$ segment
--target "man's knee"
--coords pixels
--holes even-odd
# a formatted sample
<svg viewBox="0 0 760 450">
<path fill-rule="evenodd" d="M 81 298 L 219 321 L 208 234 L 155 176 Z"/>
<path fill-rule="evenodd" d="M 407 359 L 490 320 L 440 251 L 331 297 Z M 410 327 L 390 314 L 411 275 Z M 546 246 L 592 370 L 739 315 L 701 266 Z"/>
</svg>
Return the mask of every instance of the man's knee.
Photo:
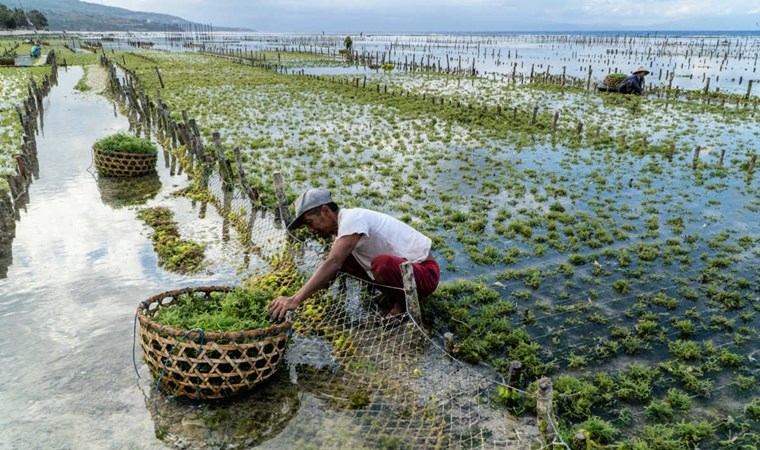
<svg viewBox="0 0 760 450">
<path fill-rule="evenodd" d="M 435 291 L 440 281 L 440 269 L 436 261 L 432 260 L 427 260 L 415 266 L 415 279 L 420 297 L 427 297 Z"/>
<path fill-rule="evenodd" d="M 395 285 L 401 279 L 400 264 L 405 261 L 403 258 L 393 255 L 382 254 L 375 257 L 371 262 L 371 269 L 375 278 L 378 282 Z"/>
</svg>

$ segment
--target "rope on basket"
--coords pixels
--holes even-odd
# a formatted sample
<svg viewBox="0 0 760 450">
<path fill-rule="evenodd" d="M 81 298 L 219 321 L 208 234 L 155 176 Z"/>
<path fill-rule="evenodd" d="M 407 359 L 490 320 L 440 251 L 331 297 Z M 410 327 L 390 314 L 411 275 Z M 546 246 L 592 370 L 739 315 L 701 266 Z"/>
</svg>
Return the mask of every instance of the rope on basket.
<svg viewBox="0 0 760 450">
<path fill-rule="evenodd" d="M 174 345 L 168 355 L 164 362 L 162 369 L 156 381 L 154 389 L 153 402 L 154 409 L 156 413 L 159 417 L 163 417 L 158 409 L 157 405 L 158 393 L 161 380 L 165 373 L 166 367 L 177 348 L 179 348 L 179 345 Z M 182 337 L 177 340 L 177 344 L 179 344 L 186 340 L 189 334 L 195 331 L 200 333 L 201 341 L 200 347 L 202 348 L 204 336 L 204 330 L 199 328 L 195 328 L 187 331 Z M 199 392 L 199 385 L 196 390 Z"/>
</svg>

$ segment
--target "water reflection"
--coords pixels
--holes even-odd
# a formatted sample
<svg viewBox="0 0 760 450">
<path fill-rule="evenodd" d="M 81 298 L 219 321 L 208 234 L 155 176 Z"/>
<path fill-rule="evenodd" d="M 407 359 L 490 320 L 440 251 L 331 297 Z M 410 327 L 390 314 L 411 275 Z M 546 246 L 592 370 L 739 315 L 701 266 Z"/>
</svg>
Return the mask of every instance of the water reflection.
<svg viewBox="0 0 760 450">
<path fill-rule="evenodd" d="M 26 178 L 34 180 L 27 194 L 0 199 L 0 208 L 8 212 L 1 220 L 11 220 L 0 238 L 0 324 L 7 333 L 0 359 L 0 405 L 6 411 L 14 411 L 0 419 L 0 448 L 162 448 L 166 445 L 154 438 L 154 423 L 146 410 L 143 396 L 135 389 L 129 356 L 135 305 L 154 292 L 189 284 L 230 285 L 237 279 L 238 260 L 242 260 L 233 238 L 224 247 L 214 237 L 222 223 L 212 208 L 204 221 L 195 220 L 197 212 L 187 199 L 170 197 L 169 190 L 185 185 L 186 177 L 173 177 L 160 167 L 157 174 L 132 180 L 99 179 L 92 174 L 91 145 L 96 139 L 127 129 L 127 118 L 112 115 L 113 105 L 101 97 L 75 92 L 74 87 L 84 73 L 79 66 L 59 74 L 59 85 L 52 89 L 45 118 L 45 134 L 37 137 L 39 164 L 30 159 Z M 208 243 L 209 270 L 191 277 L 159 270 L 155 254 L 134 209 L 125 206 L 147 201 L 149 205 L 170 203 L 189 236 Z"/>
<path fill-rule="evenodd" d="M 290 383 L 284 371 L 280 371 L 269 380 L 259 386 L 248 394 L 226 401 L 201 403 L 173 398 L 153 389 L 146 399 L 146 406 L 154 422 L 156 437 L 169 446 L 176 448 L 251 448 L 280 434 L 299 410 L 300 400 L 298 387 Z"/>
<path fill-rule="evenodd" d="M 27 147 L 33 144 L 34 146 L 32 150 L 27 152 L 24 156 L 25 156 L 27 165 L 26 169 L 31 173 L 31 175 L 35 180 L 39 178 L 39 161 L 36 150 L 36 144 L 32 143 L 27 143 Z M 42 117 L 42 114 L 39 115 Z"/>
<path fill-rule="evenodd" d="M 154 198 L 160 191 L 162 185 L 158 174 L 155 173 L 139 177 L 97 177 L 97 184 L 101 199 L 104 204 L 116 209 L 128 206 L 140 205 Z"/>
<path fill-rule="evenodd" d="M 36 144 L 33 138 L 29 137 L 22 146 L 23 153 L 15 156 L 16 164 L 16 174 L 6 176 L 10 191 L 7 195 L 2 191 L 6 198 L 0 198 L 0 279 L 6 278 L 9 266 L 13 263 L 12 246 L 15 233 L 16 221 L 20 220 L 21 212 L 26 210 L 30 199 L 28 189 L 33 180 L 39 178 L 39 163 L 37 155 Z M 42 114 L 41 110 L 39 116 L 41 121 Z"/>
<path fill-rule="evenodd" d="M 13 205 L 9 197 L 4 198 L 0 198 L 0 280 L 7 277 L 8 268 L 12 263 L 12 246 L 15 235 L 15 220 L 13 212 Z"/>
<path fill-rule="evenodd" d="M 223 192 L 223 207 L 222 212 L 223 216 L 222 235 L 222 242 L 228 242 L 230 237 L 230 220 L 229 215 L 232 209 L 231 204 L 232 206 L 233 191 L 226 189 Z"/>
<path fill-rule="evenodd" d="M 272 377 L 245 393 L 237 395 L 227 400 L 202 402 L 172 397 L 156 389 L 155 379 L 149 388 L 150 392 L 145 395 L 145 404 L 154 423 L 156 437 L 172 448 L 250 448 L 254 446 L 264 448 L 302 448 L 304 443 L 314 444 L 310 437 L 318 430 L 326 433 L 325 425 L 331 428 L 340 422 L 342 430 L 351 424 L 353 414 L 346 410 L 346 401 L 337 401 L 346 396 L 346 387 L 334 382 L 339 373 L 339 368 L 332 356 L 332 347 L 323 340 L 315 337 L 294 336 L 285 356 L 286 361 Z"/>
</svg>

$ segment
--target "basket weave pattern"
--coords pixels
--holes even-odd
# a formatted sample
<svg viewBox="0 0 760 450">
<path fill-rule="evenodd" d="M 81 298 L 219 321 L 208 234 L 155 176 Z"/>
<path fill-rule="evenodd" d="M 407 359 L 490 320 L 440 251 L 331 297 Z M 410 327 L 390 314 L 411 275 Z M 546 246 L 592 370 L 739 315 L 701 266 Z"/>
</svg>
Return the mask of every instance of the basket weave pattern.
<svg viewBox="0 0 760 450">
<path fill-rule="evenodd" d="M 157 154 L 144 154 L 113 152 L 111 153 L 104 153 L 98 150 L 94 150 L 95 160 L 95 164 L 100 174 L 104 176 L 123 177 L 127 177 L 144 175 L 154 172 L 157 159 Z"/>
<path fill-rule="evenodd" d="M 606 86 L 614 88 L 621 84 L 622 82 L 626 77 L 625 75 L 621 76 L 619 75 L 621 74 L 611 74 L 606 77 L 603 82 Z"/>
<path fill-rule="evenodd" d="M 193 399 L 211 400 L 225 398 L 248 389 L 272 376 L 280 363 L 286 347 L 291 324 L 287 322 L 267 328 L 237 332 L 202 332 L 198 330 L 182 330 L 157 323 L 152 318 L 161 308 L 170 307 L 180 295 L 187 294 L 205 297 L 206 301 L 211 301 L 211 294 L 217 292 L 229 292 L 232 288 L 221 286 L 179 289 L 156 295 L 141 303 L 137 311 L 139 323 L 139 340 L 147 364 L 154 379 L 160 381 L 159 386 L 164 392 Z"/>
</svg>

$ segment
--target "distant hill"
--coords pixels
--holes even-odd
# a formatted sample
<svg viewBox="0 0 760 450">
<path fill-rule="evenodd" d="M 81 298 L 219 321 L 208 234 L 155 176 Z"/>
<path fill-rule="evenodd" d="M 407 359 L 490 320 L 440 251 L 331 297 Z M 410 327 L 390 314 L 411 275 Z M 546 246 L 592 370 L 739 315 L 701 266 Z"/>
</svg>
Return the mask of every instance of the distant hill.
<svg viewBox="0 0 760 450">
<path fill-rule="evenodd" d="M 22 0 L 21 5 L 26 11 L 36 9 L 42 12 L 48 20 L 49 30 L 60 31 L 164 31 L 167 25 L 189 25 L 194 23 L 173 15 L 132 11 L 127 9 L 96 4 L 75 0 Z M 4 4 L 9 8 L 19 8 L 18 0 L 0 0 L 0 4 Z M 225 31 L 238 29 L 219 27 L 213 24 L 215 30 Z"/>
</svg>

